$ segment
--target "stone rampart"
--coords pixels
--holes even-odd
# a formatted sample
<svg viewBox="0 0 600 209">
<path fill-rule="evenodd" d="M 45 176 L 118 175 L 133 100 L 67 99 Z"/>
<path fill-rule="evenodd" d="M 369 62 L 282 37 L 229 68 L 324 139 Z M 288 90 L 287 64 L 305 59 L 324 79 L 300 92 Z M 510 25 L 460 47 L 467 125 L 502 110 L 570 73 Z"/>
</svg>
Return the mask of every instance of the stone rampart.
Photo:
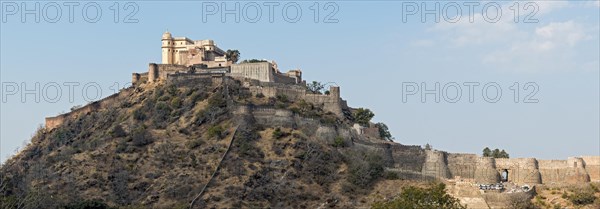
<svg viewBox="0 0 600 209">
<path fill-rule="evenodd" d="M 486 157 L 480 157 L 478 158 L 477 159 L 476 166 L 474 174 L 475 179 L 474 177 L 476 183 L 485 184 L 491 184 L 499 182 L 500 179 L 498 171 L 496 169 L 496 162 L 494 158 Z"/>
<path fill-rule="evenodd" d="M 369 137 L 378 138 L 380 137 L 379 128 L 377 127 L 364 127 L 366 128 L 362 128 L 362 134 Z"/>
<path fill-rule="evenodd" d="M 216 77 L 216 75 L 206 74 L 200 74 L 180 73 L 174 73 L 176 74 L 171 74 L 167 75 L 166 80 L 167 83 L 194 83 L 205 84 L 218 85 L 214 83 L 219 83 L 219 81 L 213 81 L 213 77 Z"/>
<path fill-rule="evenodd" d="M 147 82 L 148 80 L 148 72 L 144 72 L 146 73 L 132 73 L 132 79 L 131 83 L 134 85 L 136 85 Z"/>
<path fill-rule="evenodd" d="M 276 97 L 279 95 L 285 95 L 289 99 L 293 101 L 303 100 L 311 104 L 322 107 L 324 111 L 331 112 L 335 114 L 339 117 L 343 117 L 342 109 L 347 108 L 344 101 L 340 97 L 340 91 L 339 87 L 333 86 L 330 87 L 330 95 L 318 94 L 314 94 L 309 92 L 303 87 L 296 85 L 286 85 L 275 83 L 270 83 L 268 84 L 262 83 L 259 85 L 254 85 L 246 80 L 246 84 L 253 95 L 261 94 L 267 97 Z"/>
<path fill-rule="evenodd" d="M 256 63 L 245 63 L 235 64 L 231 65 L 231 71 L 230 76 L 234 77 L 249 78 L 257 80 L 264 82 L 273 82 L 274 80 L 273 75 L 275 74 L 271 63 L 267 62 L 260 62 Z"/>
<path fill-rule="evenodd" d="M 156 81 L 166 80 L 167 78 L 170 74 L 185 73 L 189 73 L 191 69 L 190 67 L 182 65 L 170 64 L 162 64 L 150 63 L 148 69 L 147 76 L 147 80 L 149 83 L 158 82 Z M 138 74 L 140 75 L 138 80 L 141 80 L 142 76 L 142 74 Z M 136 76 L 134 72 L 134 78 L 131 80 L 136 80 Z M 136 82 L 131 82 L 134 83 L 138 83 Z"/>
<path fill-rule="evenodd" d="M 538 161 L 534 158 L 513 158 L 509 159 L 505 158 L 496 158 L 496 166 L 499 172 L 503 172 L 504 171 L 508 172 L 508 180 L 514 182 L 518 184 L 541 184 L 542 182 L 541 176 L 538 165 Z"/>
<path fill-rule="evenodd" d="M 448 168 L 452 177 L 457 177 L 469 179 L 475 179 L 475 171 L 477 163 L 478 156 L 475 154 L 451 153 L 447 153 Z"/>
<path fill-rule="evenodd" d="M 446 153 L 441 151 L 431 150 L 425 150 L 425 162 L 422 169 L 422 173 L 425 175 L 434 177 L 435 178 L 441 178 L 446 179 L 450 178 L 450 172 L 447 166 L 448 164 L 446 158 Z"/>
<path fill-rule="evenodd" d="M 189 67 L 181 65 L 169 64 L 158 64 L 158 74 L 157 78 L 160 80 L 166 80 L 169 74 L 182 73 L 188 73 L 190 69 Z"/>
<path fill-rule="evenodd" d="M 45 117 L 45 129 L 49 130 L 53 129 L 59 126 L 69 119 L 73 119 L 91 112 L 106 108 L 122 99 L 123 95 L 125 97 L 129 95 L 134 89 L 134 87 L 131 87 L 124 89 L 117 93 L 107 97 L 98 101 L 93 102 L 82 107 L 74 110 L 68 113 L 63 114 L 53 117 Z"/>
<path fill-rule="evenodd" d="M 274 78 L 274 82 L 278 83 L 289 84 L 296 84 L 296 78 L 293 78 L 288 76 L 284 74 L 275 73 L 273 77 Z"/>
<path fill-rule="evenodd" d="M 586 170 L 589 175 L 591 181 L 596 182 L 600 182 L 600 156 L 583 156 L 581 157 L 584 163 L 585 167 Z"/>
<path fill-rule="evenodd" d="M 425 150 L 418 146 L 410 146 L 399 144 L 392 144 L 390 147 L 394 161 L 394 168 L 412 171 L 417 172 L 422 172 L 423 166 L 425 162 L 426 156 Z"/>
</svg>

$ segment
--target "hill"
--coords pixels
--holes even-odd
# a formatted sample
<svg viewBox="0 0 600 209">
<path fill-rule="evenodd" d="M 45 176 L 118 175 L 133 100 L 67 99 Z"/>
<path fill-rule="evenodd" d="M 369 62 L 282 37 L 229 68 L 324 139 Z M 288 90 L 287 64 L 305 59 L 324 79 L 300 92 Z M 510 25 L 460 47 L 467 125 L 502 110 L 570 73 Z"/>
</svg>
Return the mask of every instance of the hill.
<svg viewBox="0 0 600 209">
<path fill-rule="evenodd" d="M 369 122 L 373 115 L 368 109 L 348 107 L 339 96 L 339 87 L 331 87 L 329 92 L 313 91 L 303 83 L 289 84 L 262 82 L 247 78 L 234 78 L 223 75 L 190 73 L 171 77 L 162 81 L 138 83 L 114 95 L 59 116 L 47 118 L 46 126 L 39 129 L 27 146 L 0 167 L 0 208 L 327 208 L 462 208 L 458 201 L 470 208 L 536 208 L 535 204 L 543 206 L 562 204 L 569 200 L 571 205 L 592 208 L 600 204 L 598 186 L 588 182 L 597 181 L 600 158 L 592 156 L 549 161 L 532 158 L 498 159 L 471 154 L 451 153 L 391 142 L 385 124 Z M 544 202 L 541 198 L 531 201 L 537 190 L 543 193 L 549 188 L 543 184 L 560 185 L 568 184 L 590 189 L 570 189 L 562 202 Z M 506 188 L 494 189 L 500 178 L 500 172 L 507 172 Z"/>
<path fill-rule="evenodd" d="M 193 199 L 195 207 L 275 207 L 314 208 L 322 206 L 351 207 L 365 206 L 356 197 L 367 197 L 373 184 L 383 175 L 386 162 L 382 153 L 353 145 L 362 138 L 351 131 L 352 113 L 347 111 L 347 117 L 340 118 L 302 100 L 292 101 L 284 96 L 270 97 L 254 95 L 237 80 L 225 78 L 222 82 L 214 82 L 210 79 L 198 79 L 130 87 L 113 96 L 111 102 L 98 109 L 71 117 L 52 129 L 40 128 L 26 148 L 5 163 L 1 168 L 3 204 L 25 202 L 24 208 L 54 208 L 92 200 L 117 207 L 164 208 L 181 208 L 189 206 Z"/>
</svg>

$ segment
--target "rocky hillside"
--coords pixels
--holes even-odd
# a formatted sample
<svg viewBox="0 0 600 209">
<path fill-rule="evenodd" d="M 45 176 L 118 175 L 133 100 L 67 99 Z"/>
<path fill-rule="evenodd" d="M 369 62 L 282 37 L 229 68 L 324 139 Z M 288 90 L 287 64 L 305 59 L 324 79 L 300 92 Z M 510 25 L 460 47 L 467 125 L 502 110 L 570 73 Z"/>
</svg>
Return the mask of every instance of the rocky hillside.
<svg viewBox="0 0 600 209">
<path fill-rule="evenodd" d="M 251 207 L 302 208 L 320 208 L 327 207 L 350 208 L 369 206 L 375 199 L 373 195 L 390 195 L 400 183 L 391 180 L 399 177 L 387 173 L 383 168 L 391 162 L 384 152 L 377 152 L 365 145 L 357 146 L 356 142 L 392 144 L 383 140 L 358 136 L 350 127 L 355 123 L 352 110 L 346 111 L 343 119 L 303 101 L 292 101 L 283 96 L 268 98 L 262 95 L 253 95 L 236 80 L 227 79 L 219 83 L 206 79 L 191 79 L 129 88 L 119 92 L 120 99 L 107 107 L 69 119 L 52 130 L 41 128 L 31 140 L 29 145 L 0 167 L 0 198 L 3 208 L 75 208 L 80 204 L 103 205 L 122 208 L 188 208 L 192 202 L 195 208 L 247 208 Z"/>
</svg>

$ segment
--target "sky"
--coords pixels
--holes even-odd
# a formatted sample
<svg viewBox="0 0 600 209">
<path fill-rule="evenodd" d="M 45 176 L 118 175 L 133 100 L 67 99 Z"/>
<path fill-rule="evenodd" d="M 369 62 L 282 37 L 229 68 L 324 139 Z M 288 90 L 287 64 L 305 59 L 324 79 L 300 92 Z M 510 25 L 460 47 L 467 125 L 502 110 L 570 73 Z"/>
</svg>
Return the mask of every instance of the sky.
<svg viewBox="0 0 600 209">
<path fill-rule="evenodd" d="M 213 39 L 221 49 L 238 49 L 242 59 L 262 59 L 275 60 L 281 70 L 301 69 L 305 80 L 340 85 L 342 98 L 347 100 L 349 106 L 370 108 L 375 114 L 374 121 L 387 123 L 396 142 L 409 145 L 432 145 L 434 149 L 457 153 L 480 153 L 484 147 L 504 149 L 513 157 L 534 157 L 540 159 L 565 159 L 570 156 L 600 155 L 600 82 L 599 2 L 595 1 L 461 1 L 453 2 L 381 1 L 300 1 L 271 2 L 231 1 L 90 1 L 86 2 L 2 1 L 0 31 L 0 79 L 2 86 L 0 133 L 0 163 L 24 147 L 38 128 L 44 125 L 44 118 L 67 112 L 72 107 L 103 98 L 128 85 L 132 72 L 146 72 L 148 63 L 161 63 L 161 36 L 167 30 L 175 36 L 185 36 L 194 40 Z"/>
</svg>

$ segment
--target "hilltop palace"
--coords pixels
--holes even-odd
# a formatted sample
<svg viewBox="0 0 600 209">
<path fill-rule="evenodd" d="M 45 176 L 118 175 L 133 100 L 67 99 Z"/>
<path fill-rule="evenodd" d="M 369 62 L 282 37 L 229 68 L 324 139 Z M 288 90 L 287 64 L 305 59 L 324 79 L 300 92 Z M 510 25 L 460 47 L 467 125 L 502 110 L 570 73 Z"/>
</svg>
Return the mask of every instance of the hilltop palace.
<svg viewBox="0 0 600 209">
<path fill-rule="evenodd" d="M 186 37 L 172 37 L 171 33 L 165 32 L 162 36 L 162 64 L 150 63 L 147 72 L 132 74 L 132 87 L 149 86 L 175 80 L 208 79 L 216 85 L 230 78 L 241 81 L 244 87 L 248 88 L 253 95 L 263 95 L 267 97 L 275 97 L 279 95 L 284 95 L 293 100 L 301 100 L 322 107 L 324 111 L 333 113 L 339 117 L 344 117 L 344 111 L 348 109 L 346 101 L 341 99 L 339 86 L 330 86 L 328 94 L 316 94 L 305 89 L 306 83 L 302 78 L 302 71 L 298 69 L 290 70 L 285 73 L 280 72 L 275 61 L 255 60 L 237 64 L 227 59 L 226 52 L 221 49 L 211 40 L 198 40 L 194 41 Z M 82 114 L 86 114 L 92 111 L 105 108 L 131 89 L 131 87 L 122 92 L 91 103 L 71 112 L 53 117 L 46 117 L 46 128 L 51 129 L 55 128 L 69 118 L 74 118 Z"/>
<path fill-rule="evenodd" d="M 150 83 L 162 80 L 166 80 L 170 75 L 185 73 L 210 74 L 224 74 L 233 77 L 254 79 L 263 82 L 270 82 L 290 84 L 302 84 L 302 72 L 299 70 L 291 70 L 286 73 L 280 72 L 275 61 L 270 61 L 234 64 L 226 58 L 225 52 L 216 45 L 213 40 L 198 40 L 194 41 L 186 37 L 172 37 L 171 33 L 165 32 L 162 36 L 162 64 L 150 64 L 148 73 L 134 73 L 132 83 L 148 82 Z"/>
</svg>

